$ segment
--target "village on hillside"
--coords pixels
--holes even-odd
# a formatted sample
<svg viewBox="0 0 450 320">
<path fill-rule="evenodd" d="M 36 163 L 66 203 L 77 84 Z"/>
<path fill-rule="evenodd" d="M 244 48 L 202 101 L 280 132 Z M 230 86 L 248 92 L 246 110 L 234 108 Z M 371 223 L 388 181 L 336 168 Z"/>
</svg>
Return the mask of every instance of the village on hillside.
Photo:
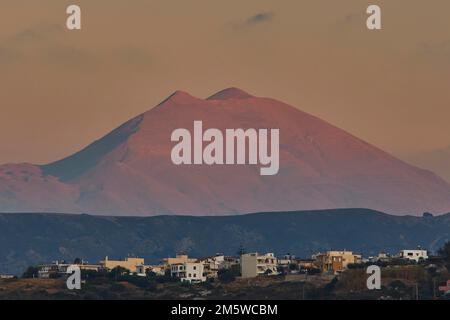
<svg viewBox="0 0 450 320">
<path fill-rule="evenodd" d="M 98 283 L 113 283 L 112 289 L 123 283 L 130 283 L 143 290 L 137 297 L 164 298 L 196 298 L 203 299 L 210 295 L 215 298 L 223 298 L 230 294 L 235 298 L 271 298 L 298 299 L 298 284 L 301 289 L 300 297 L 308 299 L 348 298 L 357 299 L 450 299 L 450 265 L 448 261 L 449 242 L 435 255 L 429 255 L 428 251 L 420 247 L 413 249 L 404 249 L 395 254 L 381 252 L 376 256 L 366 257 L 348 250 L 334 250 L 317 253 L 308 258 L 301 258 L 288 254 L 278 257 L 273 253 L 245 252 L 241 247 L 241 252 L 235 256 L 229 256 L 218 254 L 206 257 L 191 257 L 183 253 L 165 258 L 158 264 L 146 264 L 144 258 L 132 256 L 119 260 L 114 260 L 107 257 L 97 263 L 91 263 L 79 258 L 72 262 L 60 261 L 29 267 L 20 278 L 7 274 L 0 275 L 0 288 L 6 296 L 8 289 L 8 280 L 29 281 L 24 288 L 38 287 L 42 284 L 51 287 L 38 292 L 52 292 L 53 281 L 58 281 L 60 287 L 70 274 L 70 266 L 77 265 L 81 271 L 83 286 Z M 370 265 L 380 266 L 383 288 L 382 292 L 375 296 L 367 291 L 366 282 L 369 275 L 366 271 Z M 110 296 L 106 293 L 101 293 L 108 298 L 121 298 L 124 293 Z M 20 297 L 19 289 L 14 289 L 14 293 Z M 70 290 L 65 289 L 64 294 Z"/>
<path fill-rule="evenodd" d="M 222 254 L 199 258 L 190 257 L 186 254 L 178 254 L 174 257 L 164 258 L 158 265 L 146 265 L 144 258 L 136 257 L 127 257 L 122 260 L 112 260 L 107 257 L 95 265 L 77 258 L 72 264 L 65 261 L 55 261 L 51 263 L 37 266 L 37 278 L 53 278 L 67 274 L 68 267 L 75 264 L 82 270 L 95 272 L 108 271 L 119 268 L 132 275 L 145 277 L 149 273 L 153 273 L 157 276 L 169 276 L 183 282 L 196 283 L 204 282 L 212 278 L 217 278 L 221 270 L 227 270 L 243 278 L 252 278 L 260 275 L 271 276 L 283 274 L 317 274 L 321 273 L 335 275 L 341 273 L 350 266 L 364 264 L 370 262 L 397 262 L 403 264 L 410 262 L 418 263 L 429 259 L 427 250 L 419 248 L 410 250 L 401 250 L 396 256 L 381 252 L 378 256 L 365 259 L 359 254 L 345 250 L 335 250 L 322 253 L 317 253 L 306 259 L 298 258 L 290 253 L 278 258 L 272 253 L 261 254 L 256 252 L 252 253 L 243 253 L 238 256 L 226 256 Z"/>
</svg>

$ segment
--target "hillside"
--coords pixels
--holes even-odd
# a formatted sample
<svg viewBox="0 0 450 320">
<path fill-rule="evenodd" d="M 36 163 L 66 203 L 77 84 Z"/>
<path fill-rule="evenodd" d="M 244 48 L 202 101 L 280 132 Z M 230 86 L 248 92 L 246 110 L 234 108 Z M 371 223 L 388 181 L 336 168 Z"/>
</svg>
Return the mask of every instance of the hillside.
<svg viewBox="0 0 450 320">
<path fill-rule="evenodd" d="M 267 251 L 282 255 L 288 252 L 300 256 L 307 256 L 316 251 L 334 248 L 352 250 L 368 255 L 376 254 L 383 249 L 395 254 L 400 248 L 413 248 L 420 245 L 432 251 L 442 246 L 444 242 L 450 240 L 450 214 L 434 217 L 394 216 L 366 209 L 343 209 L 318 211 L 262 213 L 236 216 L 203 217 L 181 216 L 129 217 L 113 217 L 82 215 L 23 213 L 9 214 L 0 214 L 0 272 L 19 274 L 29 265 L 60 259 L 72 260 L 78 256 L 92 262 L 96 262 L 105 257 L 120 258 L 130 254 L 142 256 L 150 263 L 158 262 L 162 258 L 184 251 L 194 256 L 212 255 L 219 252 L 234 255 L 242 244 L 248 251 Z"/>
</svg>

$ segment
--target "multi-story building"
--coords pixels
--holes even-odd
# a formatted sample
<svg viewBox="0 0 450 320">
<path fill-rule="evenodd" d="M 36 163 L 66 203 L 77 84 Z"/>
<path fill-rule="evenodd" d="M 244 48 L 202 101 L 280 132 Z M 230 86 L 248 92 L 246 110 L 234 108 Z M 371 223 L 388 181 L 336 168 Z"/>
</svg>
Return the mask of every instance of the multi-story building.
<svg viewBox="0 0 450 320">
<path fill-rule="evenodd" d="M 220 254 L 219 254 L 215 256 L 202 258 L 198 259 L 198 261 L 203 263 L 204 268 L 204 272 L 203 273 L 206 278 L 217 278 L 219 269 L 220 269 L 223 264 L 225 260 L 225 259 L 224 255 Z"/>
<path fill-rule="evenodd" d="M 183 282 L 197 283 L 206 281 L 206 276 L 204 276 L 204 266 L 202 262 L 185 262 L 181 263 L 175 263 L 170 265 L 171 276 L 179 279 Z"/>
<path fill-rule="evenodd" d="M 278 275 L 277 266 L 277 259 L 273 253 L 267 253 L 263 255 L 256 253 L 249 253 L 241 255 L 241 276 L 244 278 L 248 278 L 255 277 L 259 275 Z"/>
<path fill-rule="evenodd" d="M 38 277 L 41 278 L 54 278 L 60 276 L 58 275 L 62 273 L 62 271 L 60 271 L 61 266 L 56 260 L 56 262 L 49 264 L 38 265 Z M 66 271 L 68 266 L 69 265 L 66 265 Z"/>
<path fill-rule="evenodd" d="M 240 259 L 239 257 L 229 256 L 224 256 L 224 260 L 221 263 L 219 267 L 219 269 L 231 269 L 239 271 L 240 269 Z"/>
<path fill-rule="evenodd" d="M 361 263 L 362 256 L 358 254 L 355 254 L 351 251 L 347 251 L 329 251 L 325 253 L 319 253 L 313 256 L 316 266 L 323 272 L 334 273 L 334 274 L 344 270 L 351 264 Z"/>
<path fill-rule="evenodd" d="M 317 268 L 315 264 L 315 260 L 311 259 L 303 259 L 299 258 L 294 260 L 296 265 L 297 265 L 299 272 L 304 273 L 308 273 L 312 270 L 316 270 Z"/>
<path fill-rule="evenodd" d="M 417 262 L 418 262 L 421 260 L 426 260 L 428 259 L 428 255 L 427 250 L 423 250 L 419 248 L 420 249 L 410 250 L 401 250 L 399 254 L 400 258 L 408 259 L 409 260 L 413 260 Z"/>
<path fill-rule="evenodd" d="M 295 256 L 288 253 L 281 258 L 277 258 L 277 269 L 282 272 L 286 274 L 289 273 L 297 273 L 298 269 Z"/>
<path fill-rule="evenodd" d="M 289 254 L 284 255 L 283 257 L 278 259 L 278 264 L 279 266 L 288 267 L 295 262 L 296 257 L 295 256 L 288 253 Z"/>
<path fill-rule="evenodd" d="M 184 254 L 177 254 L 175 258 L 170 257 L 166 258 L 163 259 L 163 264 L 167 266 L 169 266 L 173 264 L 177 264 L 189 262 L 195 262 L 198 260 L 194 258 L 189 258 L 188 255 Z"/>
<path fill-rule="evenodd" d="M 38 278 L 52 278 L 59 277 L 66 274 L 68 269 L 71 265 L 75 265 L 79 267 L 81 271 L 100 271 L 103 267 L 99 264 L 90 264 L 82 260 L 80 263 L 68 263 L 64 261 L 55 261 L 50 264 L 44 264 L 38 266 Z"/>
<path fill-rule="evenodd" d="M 121 267 L 127 269 L 132 273 L 138 273 L 138 271 L 142 271 L 141 268 L 145 263 L 143 258 L 129 257 L 124 260 L 109 260 L 109 258 L 105 256 L 105 259 L 99 263 L 103 266 L 102 267 L 108 270 L 111 270 L 117 267 Z"/>
</svg>

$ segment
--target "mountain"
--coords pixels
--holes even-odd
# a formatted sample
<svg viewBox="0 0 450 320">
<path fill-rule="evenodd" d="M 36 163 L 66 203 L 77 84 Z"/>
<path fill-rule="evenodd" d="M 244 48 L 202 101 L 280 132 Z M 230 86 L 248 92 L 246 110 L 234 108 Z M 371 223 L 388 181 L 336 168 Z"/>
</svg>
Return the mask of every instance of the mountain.
<svg viewBox="0 0 450 320">
<path fill-rule="evenodd" d="M 396 214 L 420 214 L 425 211 L 444 213 L 450 211 L 450 185 L 433 173 L 410 165 L 332 125 L 285 103 L 269 98 L 255 97 L 237 88 L 230 88 L 217 93 L 207 99 L 196 98 L 185 92 L 177 91 L 157 106 L 127 122 L 104 137 L 71 156 L 47 165 L 9 164 L 0 167 L 0 212 L 43 212 L 88 213 L 106 215 L 145 215 L 168 214 L 217 215 L 257 212 L 364 207 Z M 277 175 L 261 176 L 257 165 L 174 165 L 171 160 L 171 151 L 175 143 L 171 141 L 171 133 L 178 128 L 192 129 L 195 120 L 202 120 L 204 128 L 232 129 L 237 128 L 280 129 L 280 167 Z"/>
<path fill-rule="evenodd" d="M 377 254 L 384 249 L 393 254 L 404 248 L 414 248 L 419 245 L 434 252 L 450 239 L 450 214 L 433 217 L 394 216 L 366 209 L 337 209 L 323 211 L 263 213 L 233 216 L 200 217 L 188 216 L 122 217 L 59 214 L 20 213 L 12 214 L 0 214 L 0 272 L 19 274 L 29 265 L 63 259 L 71 261 L 78 256 L 94 263 L 105 257 L 121 258 L 131 254 L 144 257 L 148 263 L 156 263 L 161 259 L 183 251 L 193 256 L 206 256 L 221 252 L 233 256 L 242 244 L 247 251 L 274 252 L 279 255 L 290 253 L 306 257 L 317 251 L 333 249 L 347 249 L 362 253 L 366 256 Z"/>
<path fill-rule="evenodd" d="M 439 149 L 411 154 L 404 156 L 407 161 L 418 166 L 429 169 L 438 174 L 448 182 L 450 182 L 450 146 L 446 148 Z"/>
</svg>

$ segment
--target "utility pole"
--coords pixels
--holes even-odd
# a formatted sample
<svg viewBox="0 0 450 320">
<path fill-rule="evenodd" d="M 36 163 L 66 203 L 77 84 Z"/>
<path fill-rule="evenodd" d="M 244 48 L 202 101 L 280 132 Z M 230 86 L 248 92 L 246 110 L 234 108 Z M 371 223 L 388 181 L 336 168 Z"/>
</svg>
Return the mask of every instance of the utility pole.
<svg viewBox="0 0 450 320">
<path fill-rule="evenodd" d="M 416 283 L 416 300 L 419 300 L 418 283 Z"/>
<path fill-rule="evenodd" d="M 302 300 L 305 300 L 305 283 L 307 282 L 303 282 L 302 287 Z"/>
<path fill-rule="evenodd" d="M 436 280 L 437 279 L 433 278 L 433 298 L 436 299 Z"/>
</svg>

